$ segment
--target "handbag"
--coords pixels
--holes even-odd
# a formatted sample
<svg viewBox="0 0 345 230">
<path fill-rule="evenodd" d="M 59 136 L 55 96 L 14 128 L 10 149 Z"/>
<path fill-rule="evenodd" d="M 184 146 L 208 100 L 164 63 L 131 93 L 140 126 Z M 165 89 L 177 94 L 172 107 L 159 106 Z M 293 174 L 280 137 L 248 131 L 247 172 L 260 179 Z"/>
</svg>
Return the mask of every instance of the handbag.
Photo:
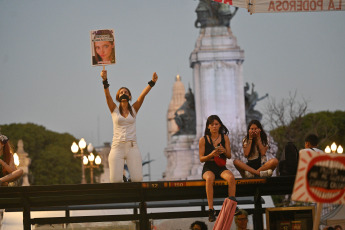
<svg viewBox="0 0 345 230">
<path fill-rule="evenodd" d="M 224 167 L 226 164 L 226 159 L 227 158 L 223 157 L 223 153 L 222 155 L 214 157 L 214 160 L 216 164 L 220 167 Z"/>
</svg>

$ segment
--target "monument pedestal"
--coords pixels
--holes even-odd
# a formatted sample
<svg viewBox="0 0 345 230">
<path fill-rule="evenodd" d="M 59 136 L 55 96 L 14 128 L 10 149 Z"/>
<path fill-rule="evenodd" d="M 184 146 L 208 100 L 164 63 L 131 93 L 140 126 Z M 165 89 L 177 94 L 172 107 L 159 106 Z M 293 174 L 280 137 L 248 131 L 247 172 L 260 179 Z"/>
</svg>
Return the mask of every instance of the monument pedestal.
<svg viewBox="0 0 345 230">
<path fill-rule="evenodd" d="M 215 27 L 200 28 L 200 34 L 198 38 L 194 49 L 190 56 L 190 65 L 193 70 L 193 74 L 195 97 L 195 106 L 197 122 L 196 133 L 196 140 L 203 136 L 207 117 L 214 114 L 218 115 L 230 132 L 233 132 L 245 130 L 245 112 L 243 74 L 243 69 L 242 64 L 244 60 L 244 52 L 237 44 L 237 40 L 229 27 L 221 26 Z"/>
<path fill-rule="evenodd" d="M 167 158 L 167 168 L 165 172 L 165 180 L 183 180 L 187 179 L 190 174 L 191 166 L 192 168 L 193 159 L 194 155 L 191 146 L 195 138 L 195 135 L 176 135 L 171 137 L 171 141 L 165 149 L 165 155 Z"/>
</svg>

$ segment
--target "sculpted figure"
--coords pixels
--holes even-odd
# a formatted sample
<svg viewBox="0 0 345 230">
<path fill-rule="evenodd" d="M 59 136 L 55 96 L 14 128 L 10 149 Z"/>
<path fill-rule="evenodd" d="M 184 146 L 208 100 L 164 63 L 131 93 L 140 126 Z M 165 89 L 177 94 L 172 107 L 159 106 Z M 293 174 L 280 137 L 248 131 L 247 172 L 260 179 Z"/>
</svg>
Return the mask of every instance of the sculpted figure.
<svg viewBox="0 0 345 230">
<path fill-rule="evenodd" d="M 246 84 L 244 88 L 245 96 L 245 107 L 246 117 L 246 121 L 247 125 L 251 120 L 257 120 L 261 121 L 262 119 L 262 114 L 258 111 L 253 108 L 255 107 L 257 102 L 264 99 L 264 98 L 268 97 L 268 94 L 264 95 L 263 97 L 259 98 L 258 93 L 254 91 L 254 85 L 252 82 L 252 89 L 250 94 L 248 93 L 249 87 L 249 85 L 247 81 Z"/>
<path fill-rule="evenodd" d="M 195 107 L 194 96 L 191 89 L 189 87 L 189 93 L 188 91 L 185 95 L 186 100 L 185 102 L 180 108 L 176 110 L 174 119 L 176 123 L 180 130 L 173 135 L 191 134 L 195 134 L 196 132 L 196 120 Z"/>
<path fill-rule="evenodd" d="M 235 8 L 234 12 L 231 12 L 230 7 L 230 5 L 224 4 L 210 0 L 200 0 L 196 10 L 197 15 L 197 19 L 195 23 L 195 27 L 197 28 L 201 28 L 219 26 L 224 26 L 229 27 L 230 25 L 230 21 L 234 16 L 236 13 L 238 9 L 238 7 Z"/>
</svg>

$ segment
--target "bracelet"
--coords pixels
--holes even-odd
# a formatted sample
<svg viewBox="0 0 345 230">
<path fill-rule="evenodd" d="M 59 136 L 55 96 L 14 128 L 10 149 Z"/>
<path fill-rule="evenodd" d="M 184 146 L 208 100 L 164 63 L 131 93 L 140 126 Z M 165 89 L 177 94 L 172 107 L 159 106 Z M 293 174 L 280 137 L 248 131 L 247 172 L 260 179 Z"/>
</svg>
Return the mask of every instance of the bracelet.
<svg viewBox="0 0 345 230">
<path fill-rule="evenodd" d="M 104 89 L 106 89 L 110 86 L 107 80 L 107 79 L 103 81 Z"/>
<path fill-rule="evenodd" d="M 151 86 L 149 87 L 154 87 L 155 86 L 155 82 L 151 80 L 152 81 L 150 81 L 147 83 Z"/>
</svg>

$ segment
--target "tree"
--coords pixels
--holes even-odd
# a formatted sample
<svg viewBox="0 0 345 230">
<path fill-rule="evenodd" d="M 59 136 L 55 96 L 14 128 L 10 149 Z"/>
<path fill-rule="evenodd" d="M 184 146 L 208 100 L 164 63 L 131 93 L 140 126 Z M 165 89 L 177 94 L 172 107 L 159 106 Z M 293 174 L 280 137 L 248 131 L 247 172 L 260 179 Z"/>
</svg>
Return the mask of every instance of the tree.
<svg viewBox="0 0 345 230">
<path fill-rule="evenodd" d="M 19 139 L 22 139 L 24 143 L 24 148 L 31 159 L 31 164 L 29 168 L 30 176 L 29 175 L 31 185 L 71 184 L 78 184 L 81 180 L 81 165 L 80 158 L 74 158 L 70 148 L 72 143 L 78 140 L 68 133 L 57 133 L 46 129 L 45 127 L 31 123 L 27 123 L 25 124 L 18 124 L 0 125 L 1 133 L 7 135 L 16 151 L 16 145 Z M 100 174 L 102 170 L 95 170 L 95 176 Z"/>
<path fill-rule="evenodd" d="M 277 102 L 273 99 L 269 100 L 266 106 L 265 116 L 266 120 L 265 123 L 269 125 L 270 134 L 274 139 L 278 146 L 277 158 L 279 159 L 286 143 L 290 141 L 296 143 L 300 137 L 299 133 L 304 132 L 300 129 L 303 116 L 305 116 L 308 111 L 308 103 L 304 98 L 301 103 L 297 101 L 297 93 L 296 91 L 293 93 L 289 93 L 289 97 Z"/>
<path fill-rule="evenodd" d="M 308 113 L 307 115 L 308 107 L 307 103 L 304 99 L 302 102 L 297 102 L 296 97 L 296 93 L 290 94 L 288 99 L 284 99 L 278 103 L 273 100 L 271 100 L 267 106 L 266 111 L 268 123 L 271 129 L 270 134 L 278 145 L 277 156 L 279 160 L 287 142 L 291 141 L 296 145 L 297 149 L 304 149 L 304 140 L 307 135 L 312 133 L 317 135 L 319 138 L 319 144 L 318 148 L 323 150 L 328 145 L 335 142 L 343 146 L 345 145 L 345 111 L 337 111 L 333 112 L 327 111 L 323 111 L 315 113 Z M 290 200 L 285 200 L 284 196 L 272 196 L 277 207 L 284 203 L 289 204 Z"/>
</svg>

